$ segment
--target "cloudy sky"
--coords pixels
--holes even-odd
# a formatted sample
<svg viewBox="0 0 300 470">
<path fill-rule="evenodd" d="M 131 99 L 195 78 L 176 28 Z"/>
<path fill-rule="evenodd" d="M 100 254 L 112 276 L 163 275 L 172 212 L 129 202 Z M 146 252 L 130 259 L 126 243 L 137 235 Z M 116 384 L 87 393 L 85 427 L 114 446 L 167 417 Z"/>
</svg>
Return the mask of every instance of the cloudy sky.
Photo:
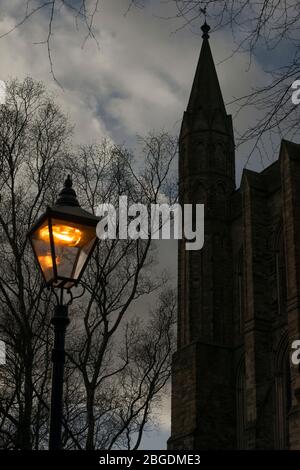
<svg viewBox="0 0 300 470">
<path fill-rule="evenodd" d="M 23 78 L 29 76 L 42 81 L 52 90 L 75 126 L 74 137 L 77 143 L 97 142 L 108 135 L 113 141 L 134 147 L 136 135 L 163 128 L 177 135 L 183 112 L 187 103 L 202 40 L 197 27 L 192 31 L 188 28 L 179 29 L 182 23 L 174 19 L 165 19 L 173 16 L 175 12 L 170 4 L 160 7 L 157 1 L 147 1 L 147 8 L 140 9 L 134 8 L 126 13 L 129 0 L 103 0 L 99 5 L 99 11 L 94 18 L 95 32 L 99 47 L 92 38 L 82 46 L 86 31 L 80 23 L 76 29 L 73 12 L 60 8 L 52 27 L 51 49 L 54 71 L 60 87 L 51 76 L 46 44 L 39 44 L 47 39 L 49 11 L 43 10 L 14 31 L 0 39 L 0 79 L 5 80 L 11 77 Z M 249 70 L 247 54 L 236 54 L 229 60 L 222 62 L 234 49 L 231 35 L 227 30 L 211 34 L 210 41 L 216 64 L 221 63 L 217 68 L 225 102 L 229 102 L 235 97 L 248 93 L 252 87 L 264 83 L 265 79 L 264 66 L 273 62 L 263 54 L 260 59 L 253 59 Z M 0 34 L 6 33 L 24 18 L 26 2 L 17 0 L 1 0 Z M 161 415 L 161 425 L 159 430 L 144 440 L 144 448 L 164 448 L 169 432 L 169 405 L 168 400 Z M 176 250 L 174 245 L 168 250 L 161 250 L 161 262 L 170 268 L 176 278 Z M 248 112 L 241 115 L 234 124 L 237 132 L 245 128 L 256 116 Z M 237 154 L 238 175 L 247 158 L 247 146 Z M 250 162 L 255 169 L 260 165 L 255 159 Z M 39 3 L 30 1 L 31 8 Z M 229 107 L 228 112 L 234 111 Z"/>
<path fill-rule="evenodd" d="M 166 20 L 176 13 L 171 4 L 160 8 L 157 1 L 147 1 L 147 9 L 133 8 L 126 15 L 128 0 L 102 0 L 99 4 L 99 11 L 94 18 L 95 32 L 99 46 L 91 39 L 82 47 L 87 30 L 79 22 L 77 31 L 73 12 L 61 8 L 57 13 L 52 28 L 51 50 L 55 75 L 62 88 L 55 83 L 51 75 L 46 46 L 40 43 L 47 39 L 49 10 L 43 10 L 0 41 L 1 67 L 1 78 L 31 76 L 46 83 L 54 92 L 75 125 L 75 140 L 79 142 L 95 142 L 108 135 L 115 141 L 133 145 L 135 135 L 162 128 L 177 134 L 183 112 L 186 106 L 202 40 L 195 27 L 192 33 L 188 27 L 177 31 L 182 24 L 181 20 Z M 252 86 L 262 83 L 264 76 L 262 66 L 254 59 L 249 71 L 247 55 L 237 54 L 217 68 L 225 101 L 230 102 L 232 98 L 248 92 Z M 24 17 L 26 2 L 15 0 L 1 0 L 0 34 L 7 32 Z M 233 47 L 231 33 L 223 31 L 211 35 L 211 44 L 216 63 L 220 62 L 231 54 Z M 238 130 L 244 127 L 250 116 L 243 116 L 235 124 Z M 238 159 L 243 162 L 247 156 L 242 152 Z M 32 8 L 40 2 L 30 2 Z"/>
</svg>

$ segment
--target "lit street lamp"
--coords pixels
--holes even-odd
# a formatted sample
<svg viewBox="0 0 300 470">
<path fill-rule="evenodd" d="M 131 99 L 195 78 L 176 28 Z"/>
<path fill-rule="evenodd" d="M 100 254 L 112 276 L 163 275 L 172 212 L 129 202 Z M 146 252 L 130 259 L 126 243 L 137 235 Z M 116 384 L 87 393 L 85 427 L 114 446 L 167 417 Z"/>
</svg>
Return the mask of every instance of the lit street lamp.
<svg viewBox="0 0 300 470">
<path fill-rule="evenodd" d="M 68 305 L 63 305 L 63 296 L 64 290 L 70 291 L 72 287 L 77 285 L 85 269 L 97 242 L 96 231 L 96 226 L 99 220 L 96 216 L 80 208 L 69 174 L 55 205 L 47 208 L 45 212 L 34 225 L 29 232 L 29 236 L 33 250 L 47 286 L 60 289 L 60 295 L 56 295 L 58 303 L 55 307 L 54 315 L 51 321 L 54 327 L 54 347 L 52 353 L 52 359 L 53 365 L 49 445 L 49 450 L 57 450 L 62 448 L 61 437 L 63 409 L 63 387 L 65 352 L 65 336 L 66 328 L 69 322 L 68 313 Z"/>
</svg>

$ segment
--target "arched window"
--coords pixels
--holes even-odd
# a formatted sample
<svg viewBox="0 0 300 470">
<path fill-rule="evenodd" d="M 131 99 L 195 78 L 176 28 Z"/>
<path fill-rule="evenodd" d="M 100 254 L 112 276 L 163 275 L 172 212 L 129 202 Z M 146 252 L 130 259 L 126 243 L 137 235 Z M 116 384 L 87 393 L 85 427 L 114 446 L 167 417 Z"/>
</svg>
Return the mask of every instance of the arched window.
<svg viewBox="0 0 300 470">
<path fill-rule="evenodd" d="M 206 205 L 207 201 L 207 190 L 202 180 L 197 179 L 194 183 L 192 187 L 192 194 L 194 201 L 198 204 L 202 204 Z"/>
<path fill-rule="evenodd" d="M 192 175 L 196 172 L 197 173 L 201 169 L 206 169 L 208 157 L 207 159 L 208 152 L 207 147 L 205 141 L 194 138 L 191 142 L 187 152 L 187 156 L 188 160 L 190 174 Z M 193 155 L 193 158 L 189 158 L 188 159 L 189 155 Z"/>
<path fill-rule="evenodd" d="M 200 140 L 196 142 L 196 145 L 197 159 L 205 159 L 206 154 L 205 143 L 201 140 Z"/>
<path fill-rule="evenodd" d="M 206 214 L 208 210 L 208 201 L 209 203 L 208 191 L 202 180 L 197 178 L 193 182 L 193 183 L 189 185 L 189 188 L 190 202 L 193 202 L 195 204 L 204 204 L 204 210 Z M 195 220 L 196 212 L 197 211 L 193 210 L 193 229 L 195 229 Z"/>
<path fill-rule="evenodd" d="M 243 250 L 244 249 L 240 248 L 238 256 L 238 261 L 236 267 L 236 301 L 237 323 L 237 328 L 238 334 L 242 334 L 244 327 L 244 305 L 243 284 Z"/>
<path fill-rule="evenodd" d="M 237 449 L 246 449 L 245 432 L 245 415 L 246 417 L 245 408 L 245 368 L 244 355 L 239 363 L 237 370 L 236 379 L 236 418 L 237 440 Z"/>
<path fill-rule="evenodd" d="M 288 337 L 286 333 L 282 338 L 279 345 L 275 360 L 275 414 L 276 418 L 275 437 L 275 441 L 276 449 L 289 449 L 289 422 L 288 418 L 292 403 L 291 384 L 290 364 L 288 350 Z"/>
<path fill-rule="evenodd" d="M 277 236 L 275 250 L 275 262 L 276 284 L 277 311 L 279 315 L 286 315 L 286 297 L 287 293 L 286 284 L 286 272 L 285 253 L 283 231 L 281 227 Z"/>
<path fill-rule="evenodd" d="M 214 199 L 214 203 L 215 213 L 220 216 L 225 217 L 226 215 L 227 206 L 226 195 L 226 189 L 223 183 L 219 182 L 215 185 L 214 189 L 214 193 L 213 195 Z"/>
<path fill-rule="evenodd" d="M 226 244 L 226 234 L 222 234 L 221 232 L 213 233 L 213 248 L 212 252 L 213 274 L 213 293 L 212 297 L 213 303 L 213 333 L 215 341 L 224 341 L 225 335 L 226 334 L 225 327 L 226 327 L 225 320 L 224 311 L 225 293 L 224 281 L 220 275 L 220 266 L 224 266 L 226 262 L 225 257 L 225 253 L 227 252 L 225 248 Z"/>
<path fill-rule="evenodd" d="M 216 169 L 221 172 L 225 169 L 226 159 L 223 142 L 218 142 L 216 146 L 215 153 L 215 157 Z"/>
</svg>

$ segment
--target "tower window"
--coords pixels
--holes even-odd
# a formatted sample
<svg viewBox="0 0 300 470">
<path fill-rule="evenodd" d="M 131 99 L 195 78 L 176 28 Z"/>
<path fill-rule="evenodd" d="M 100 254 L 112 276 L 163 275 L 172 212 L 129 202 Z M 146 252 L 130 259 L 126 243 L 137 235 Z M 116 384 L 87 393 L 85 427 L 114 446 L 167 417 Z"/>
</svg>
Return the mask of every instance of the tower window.
<svg viewBox="0 0 300 470">
<path fill-rule="evenodd" d="M 286 271 L 285 254 L 283 234 L 282 230 L 281 230 L 278 237 L 277 242 L 275 253 L 275 260 L 276 282 L 276 286 L 277 308 L 278 314 L 284 315 L 286 311 L 286 298 L 287 294 L 286 287 Z"/>
</svg>

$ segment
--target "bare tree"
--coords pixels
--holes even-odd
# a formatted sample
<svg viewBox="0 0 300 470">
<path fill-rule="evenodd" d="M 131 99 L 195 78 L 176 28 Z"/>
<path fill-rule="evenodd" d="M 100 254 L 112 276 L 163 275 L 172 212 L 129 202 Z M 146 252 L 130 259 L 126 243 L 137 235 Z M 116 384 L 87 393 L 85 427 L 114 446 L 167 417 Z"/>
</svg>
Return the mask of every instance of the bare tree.
<svg viewBox="0 0 300 470">
<path fill-rule="evenodd" d="M 39 15 L 43 14 L 48 25 L 47 31 L 43 40 L 36 44 L 41 45 L 46 47 L 52 76 L 57 82 L 54 69 L 52 51 L 52 42 L 55 28 L 60 19 L 65 15 L 71 15 L 74 20 L 74 27 L 78 30 L 79 26 L 83 26 L 84 33 L 83 44 L 91 37 L 98 45 L 98 41 L 94 29 L 94 19 L 99 7 L 99 0 L 80 0 L 79 2 L 75 2 L 63 0 L 43 0 L 34 5 L 28 0 L 22 5 L 24 9 L 22 12 L 19 19 L 13 27 L 7 31 L 3 33 L 0 37 L 4 37 L 11 33 L 31 20 L 39 21 Z"/>
<path fill-rule="evenodd" d="M 111 344 L 118 333 L 121 322 L 129 310 L 137 300 L 159 289 L 166 282 L 159 276 L 153 276 L 152 270 L 153 260 L 152 240 L 149 233 L 148 240 L 135 239 L 121 240 L 103 240 L 99 243 L 83 284 L 88 289 L 83 301 L 87 308 L 80 307 L 79 311 L 85 311 L 83 324 L 84 334 L 83 343 L 75 345 L 75 354 L 70 356 L 70 360 L 82 374 L 86 396 L 87 426 L 86 449 L 92 449 L 100 442 L 95 431 L 97 419 L 95 415 L 98 387 L 102 388 L 105 384 L 122 371 L 128 373 L 129 367 L 125 360 L 118 365 L 111 360 L 109 353 Z M 176 155 L 177 149 L 176 141 L 163 133 L 157 136 L 151 135 L 144 139 L 142 152 L 146 157 L 140 174 L 135 170 L 132 155 L 123 148 L 112 146 L 105 140 L 101 146 L 82 147 L 80 155 L 68 160 L 65 165 L 72 169 L 79 188 L 81 198 L 91 210 L 99 203 L 109 202 L 118 207 L 118 197 L 125 194 L 128 198 L 128 203 L 144 203 L 148 208 L 159 201 L 162 192 L 170 192 L 170 167 Z M 139 411 L 138 416 L 150 405 L 150 395 Z M 132 411 L 126 429 L 128 430 L 136 413 Z M 138 394 L 145 378 L 137 379 Z M 126 430 L 122 429 L 118 436 L 110 439 L 118 441 Z M 140 400 L 133 396 L 131 402 Z M 108 441 L 109 433 L 104 433 Z M 150 368 L 158 366 L 154 363 Z M 160 374 L 156 379 L 161 380 Z M 156 347 L 160 347 L 159 340 Z M 113 427 L 111 433 L 115 432 Z"/>
<path fill-rule="evenodd" d="M 1 181 L 0 238 L 2 257 L 0 269 L 0 336 L 7 343 L 8 357 L 4 369 L 0 400 L 0 445 L 6 448 L 37 449 L 47 447 L 51 364 L 52 331 L 49 325 L 55 299 L 52 293 L 44 289 L 25 234 L 47 204 L 54 204 L 61 181 L 56 177 L 72 171 L 81 202 L 87 209 L 92 210 L 101 202 L 116 203 L 119 195 L 126 194 L 131 202 L 143 202 L 148 205 L 159 200 L 172 186 L 170 179 L 170 168 L 177 152 L 176 141 L 165 134 L 146 136 L 140 153 L 146 162 L 136 165 L 130 151 L 105 141 L 95 146 L 83 147 L 75 153 L 70 144 L 71 128 L 63 114 L 40 83 L 27 79 L 23 83 L 15 80 L 8 85 L 7 104 L 0 108 Z M 73 305 L 71 312 L 73 320 L 68 336 L 68 372 L 66 378 L 66 401 L 64 421 L 64 441 L 67 448 L 98 448 L 138 446 L 145 426 L 150 422 L 152 411 L 170 374 L 170 357 L 172 350 L 172 326 L 175 303 L 170 295 L 161 291 L 163 280 L 154 269 L 155 250 L 149 240 L 100 240 L 81 286 L 85 291 L 84 296 Z M 151 315 L 140 301 L 155 292 L 162 292 L 158 306 Z M 147 321 L 136 322 L 133 317 L 149 315 Z M 151 338 L 147 340 L 145 328 L 152 330 Z"/>
<path fill-rule="evenodd" d="M 144 309 L 139 312 L 139 316 L 128 321 L 110 341 L 101 360 L 101 366 L 98 371 L 99 354 L 97 348 L 97 339 L 100 343 L 99 350 L 104 339 L 98 326 L 98 333 L 89 334 L 89 356 L 85 363 L 81 359 L 86 351 L 86 331 L 77 331 L 77 339 L 75 343 L 70 339 L 67 368 L 68 372 L 65 405 L 65 416 L 76 442 L 70 436 L 67 429 L 64 434 L 65 448 L 71 448 L 100 449 L 138 449 L 145 429 L 150 430 L 156 415 L 159 411 L 161 398 L 163 397 L 165 386 L 170 377 L 172 353 L 174 349 L 174 323 L 176 307 L 176 299 L 172 291 L 164 291 L 158 300 L 156 309 L 145 318 Z M 89 367 L 90 379 L 88 384 L 85 373 Z M 97 372 L 97 381 L 92 382 Z"/>
<path fill-rule="evenodd" d="M 0 108 L 0 144 L 1 152 L 0 195 L 1 199 L 0 222 L 1 267 L 0 274 L 1 334 L 7 345 L 8 351 L 8 365 L 5 369 L 5 397 L 1 397 L 0 410 L 2 424 L 0 434 L 13 427 L 14 433 L 5 436 L 7 444 L 20 448 L 31 448 L 31 428 L 36 390 L 42 393 L 45 386 L 45 376 L 49 369 L 48 343 L 49 339 L 49 302 L 42 302 L 42 286 L 33 264 L 32 256 L 28 251 L 27 231 L 44 205 L 52 202 L 51 196 L 56 187 L 57 162 L 65 155 L 70 130 L 65 117 L 47 94 L 42 84 L 26 79 L 23 83 L 13 79 L 7 88 L 7 103 Z M 33 373 L 35 366 L 44 362 L 44 374 L 40 376 Z"/>
</svg>

